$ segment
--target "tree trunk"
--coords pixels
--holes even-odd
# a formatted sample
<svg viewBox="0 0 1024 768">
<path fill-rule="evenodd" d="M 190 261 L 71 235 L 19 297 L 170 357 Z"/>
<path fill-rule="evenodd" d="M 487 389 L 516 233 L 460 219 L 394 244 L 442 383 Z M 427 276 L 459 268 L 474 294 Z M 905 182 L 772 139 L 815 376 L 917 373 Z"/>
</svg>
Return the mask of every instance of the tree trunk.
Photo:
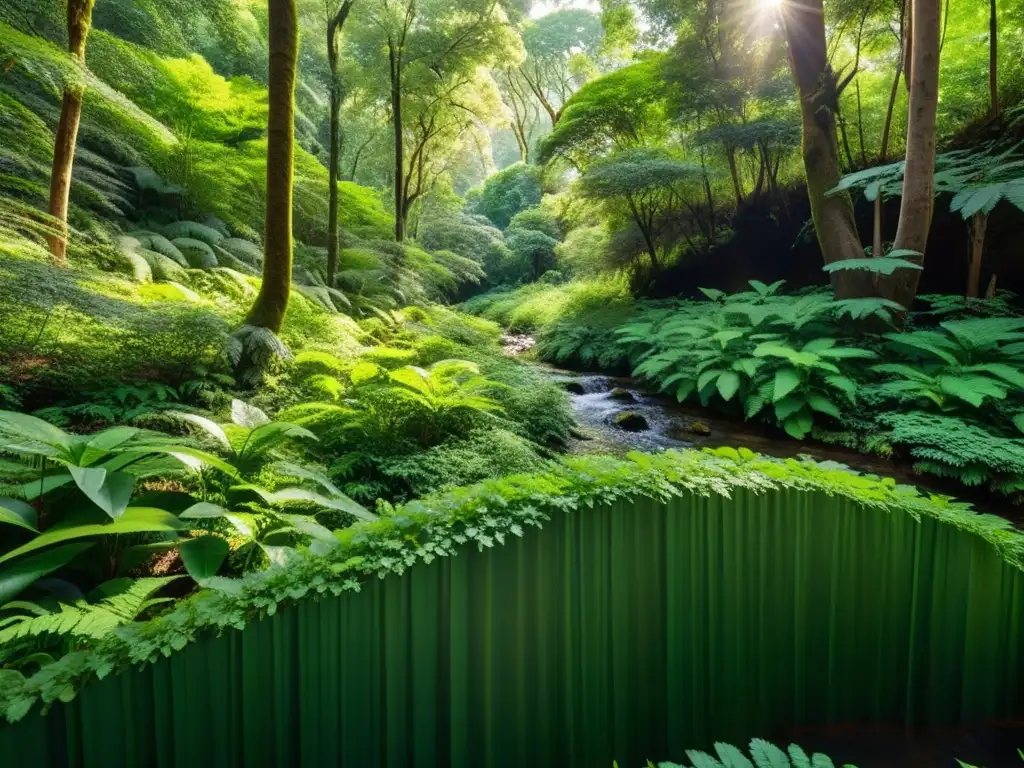
<svg viewBox="0 0 1024 768">
<path fill-rule="evenodd" d="M 860 149 L 861 167 L 867 169 L 868 163 L 866 153 L 866 147 L 863 126 L 863 115 L 862 108 L 861 91 L 858 80 L 856 83 L 857 109 L 858 129 Z"/>
<path fill-rule="evenodd" d="M 737 204 L 737 207 L 743 203 L 743 195 L 738 173 L 736 158 L 736 148 L 730 146 L 726 148 L 726 155 Z"/>
<path fill-rule="evenodd" d="M 911 250 L 920 254 L 919 260 L 923 263 L 933 210 L 935 178 L 936 127 L 939 75 L 939 48 L 941 25 L 941 0 L 913 0 L 912 13 L 913 40 L 911 45 L 912 57 L 906 161 L 899 222 L 894 247 L 898 250 Z M 898 270 L 884 282 L 886 297 L 909 308 L 915 296 L 920 277 L 920 270 Z"/>
<path fill-rule="evenodd" d="M 49 213 L 55 220 L 57 232 L 48 238 L 53 262 L 59 266 L 66 266 L 68 230 L 67 220 L 72 172 L 84 95 L 84 85 L 70 84 L 65 87 L 60 117 L 55 139 L 49 200 Z M 84 65 L 86 44 L 95 0 L 67 0 L 67 17 L 68 47 L 71 55 Z"/>
<path fill-rule="evenodd" d="M 405 205 L 403 181 L 404 177 L 404 156 L 402 114 L 401 71 L 401 51 L 396 51 L 393 42 L 388 41 L 391 91 L 392 114 L 394 133 L 395 165 L 394 199 L 395 203 L 395 238 L 397 242 L 403 242 L 405 235 Z"/>
<path fill-rule="evenodd" d="M 330 95 L 329 178 L 328 248 L 327 263 L 327 285 L 334 288 L 340 245 L 339 231 L 338 190 L 338 185 L 340 153 L 339 142 L 340 124 L 340 94 L 338 84 L 333 82 Z M 333 78 L 337 77 L 336 73 L 332 73 Z"/>
<path fill-rule="evenodd" d="M 294 123 L 294 95 L 298 49 L 298 26 L 295 0 L 268 0 L 269 51 L 269 103 L 265 232 L 265 255 L 261 288 L 246 320 L 246 324 L 265 328 L 275 333 L 281 330 L 290 294 L 293 248 L 292 236 Z"/>
<path fill-rule="evenodd" d="M 329 203 L 328 236 L 327 285 L 334 288 L 340 247 L 338 212 L 339 198 L 338 185 L 341 148 L 340 143 L 340 112 L 342 97 L 342 88 L 338 72 L 339 49 L 338 44 L 338 36 L 346 21 L 354 0 L 346 0 L 339 9 L 336 15 L 328 20 L 327 33 L 328 58 L 331 74 L 329 116 Z"/>
<path fill-rule="evenodd" d="M 971 241 L 970 248 L 966 296 L 968 298 L 975 298 L 979 297 L 980 278 L 984 243 L 987 226 L 987 217 L 984 213 L 978 212 L 969 223 L 970 237 Z"/>
<path fill-rule="evenodd" d="M 863 251 L 856 229 L 851 198 L 847 193 L 828 195 L 828 191 L 836 187 L 841 177 L 836 126 L 836 80 L 827 60 L 825 30 L 822 0 L 791 0 L 783 6 L 783 20 L 789 51 L 790 65 L 800 98 L 802 130 L 802 150 L 812 215 L 819 244 L 826 263 L 863 257 Z M 871 280 L 854 271 L 843 271 L 832 274 L 832 283 L 837 295 L 843 298 L 870 295 L 872 288 Z"/>
<path fill-rule="evenodd" d="M 990 15 L 989 32 L 990 36 L 989 69 L 990 107 L 992 117 L 998 116 L 999 112 L 998 87 L 998 31 L 997 4 L 996 0 L 990 0 Z"/>
<path fill-rule="evenodd" d="M 898 93 L 898 87 L 903 71 L 903 63 L 906 48 L 905 44 L 901 39 L 901 47 L 896 69 L 891 88 L 883 129 L 878 160 L 878 165 L 883 165 L 886 161 L 890 134 L 895 104 Z M 874 227 L 872 256 L 884 256 L 882 243 L 883 217 L 882 195 L 878 194 L 874 202 Z"/>
</svg>

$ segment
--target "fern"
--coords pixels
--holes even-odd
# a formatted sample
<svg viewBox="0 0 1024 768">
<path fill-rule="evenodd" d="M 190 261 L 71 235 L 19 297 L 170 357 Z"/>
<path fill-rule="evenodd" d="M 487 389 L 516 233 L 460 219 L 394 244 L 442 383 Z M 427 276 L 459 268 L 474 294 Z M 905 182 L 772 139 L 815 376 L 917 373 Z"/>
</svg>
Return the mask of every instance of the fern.
<svg viewBox="0 0 1024 768">
<path fill-rule="evenodd" d="M 80 600 L 69 604 L 61 603 L 54 609 L 31 603 L 18 602 L 5 606 L 5 611 L 18 610 L 25 612 L 0 618 L 0 649 L 31 640 L 42 638 L 96 638 L 104 636 L 116 627 L 135 620 L 153 606 L 165 601 L 165 599 L 154 599 L 153 595 L 180 576 L 162 578 L 120 579 L 106 583 L 97 589 L 99 599 L 94 602 Z"/>
<path fill-rule="evenodd" d="M 788 745 L 788 753 L 767 741 L 755 738 L 748 744 L 749 757 L 741 749 L 726 743 L 718 742 L 714 743 L 715 755 L 695 750 L 687 750 L 687 757 L 692 768 L 835 768 L 833 761 L 826 755 L 818 753 L 808 756 L 804 750 L 795 744 Z M 658 763 L 657 768 L 689 768 L 691 767 L 666 762 Z M 856 768 L 847 764 L 842 768 Z"/>
</svg>

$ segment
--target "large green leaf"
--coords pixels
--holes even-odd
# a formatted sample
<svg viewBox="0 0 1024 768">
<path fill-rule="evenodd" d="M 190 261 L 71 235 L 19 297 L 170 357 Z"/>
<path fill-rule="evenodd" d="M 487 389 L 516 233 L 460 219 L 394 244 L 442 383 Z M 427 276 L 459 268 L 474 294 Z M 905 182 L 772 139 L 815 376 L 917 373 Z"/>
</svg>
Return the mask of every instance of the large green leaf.
<svg viewBox="0 0 1024 768">
<path fill-rule="evenodd" d="M 788 418 L 783 423 L 783 428 L 788 434 L 796 439 L 803 439 L 809 433 L 813 426 L 813 418 L 809 410 L 803 409 Z"/>
<path fill-rule="evenodd" d="M 230 452 L 232 448 L 229 438 L 220 425 L 208 418 L 195 414 L 180 412 L 169 412 L 169 415 L 175 416 L 192 424 L 199 427 L 216 440 Z"/>
<path fill-rule="evenodd" d="M 0 436 L 5 434 L 16 439 L 22 439 L 48 446 L 54 449 L 49 455 L 55 455 L 68 454 L 75 442 L 75 436 L 67 433 L 46 421 L 30 415 L 11 411 L 0 411 Z"/>
<path fill-rule="evenodd" d="M 783 399 L 799 385 L 801 381 L 800 374 L 796 368 L 786 367 L 776 371 L 774 379 L 774 386 L 772 396 L 772 401 L 777 402 Z"/>
<path fill-rule="evenodd" d="M 376 520 L 377 516 L 347 496 L 341 495 L 334 497 L 328 497 L 306 489 L 291 487 L 272 492 L 255 485 L 241 485 L 232 490 L 250 490 L 256 493 L 267 502 L 275 505 L 296 502 L 305 502 L 331 509 L 346 512 L 360 519 L 367 520 Z"/>
<path fill-rule="evenodd" d="M 12 564 L 0 569 L 0 605 L 4 604 L 39 579 L 57 570 L 73 560 L 78 555 L 92 547 L 93 543 L 74 543 L 54 548 Z"/>
<path fill-rule="evenodd" d="M 889 256 L 875 257 L 848 259 L 839 260 L 826 265 L 822 268 L 824 272 L 830 273 L 853 270 L 888 276 L 900 269 L 923 270 L 922 265 L 902 259 Z"/>
<path fill-rule="evenodd" d="M 162 510 L 140 507 L 128 507 L 119 518 L 108 523 L 99 524 L 85 521 L 90 519 L 91 515 L 84 514 L 72 515 L 65 520 L 51 527 L 27 543 L 0 556 L 0 563 L 6 562 L 49 546 L 71 540 L 96 536 L 151 532 L 176 532 L 184 526 L 174 515 Z"/>
<path fill-rule="evenodd" d="M 735 395 L 739 388 L 740 384 L 740 377 L 735 371 L 726 371 L 720 375 L 717 381 L 717 388 L 719 393 L 724 400 L 729 401 Z"/>
<path fill-rule="evenodd" d="M 18 526 L 33 532 L 37 532 L 37 513 L 35 509 L 24 501 L 10 498 L 0 497 L 0 523 Z"/>
<path fill-rule="evenodd" d="M 228 541 L 218 536 L 207 535 L 181 542 L 179 549 L 183 564 L 191 577 L 198 582 L 201 582 L 216 575 L 228 553 L 229 549 Z"/>
<path fill-rule="evenodd" d="M 135 478 L 127 472 L 108 472 L 104 469 L 69 465 L 68 469 L 79 489 L 94 503 L 115 520 L 121 517 L 130 502 Z"/>
</svg>

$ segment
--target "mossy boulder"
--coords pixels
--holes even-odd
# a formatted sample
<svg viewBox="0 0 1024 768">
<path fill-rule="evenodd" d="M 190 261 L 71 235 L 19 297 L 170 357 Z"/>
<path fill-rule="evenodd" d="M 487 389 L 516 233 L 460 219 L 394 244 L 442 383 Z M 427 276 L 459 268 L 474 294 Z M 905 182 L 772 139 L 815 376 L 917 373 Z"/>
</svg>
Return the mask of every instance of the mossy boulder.
<svg viewBox="0 0 1024 768">
<path fill-rule="evenodd" d="M 630 391 L 621 387 L 614 387 L 609 394 L 610 399 L 623 402 L 636 402 L 637 397 Z"/>
<path fill-rule="evenodd" d="M 218 260 L 211 246 L 204 242 L 189 238 L 174 238 L 173 243 L 181 252 L 191 267 L 199 269 L 209 269 L 218 266 Z"/>
<path fill-rule="evenodd" d="M 574 380 L 570 380 L 563 383 L 564 389 L 571 394 L 582 395 L 586 393 L 584 386 L 579 382 Z"/>
<path fill-rule="evenodd" d="M 612 418 L 612 424 L 617 427 L 626 431 L 636 432 L 648 430 L 650 428 L 647 419 L 642 415 L 633 411 L 621 411 Z"/>
</svg>

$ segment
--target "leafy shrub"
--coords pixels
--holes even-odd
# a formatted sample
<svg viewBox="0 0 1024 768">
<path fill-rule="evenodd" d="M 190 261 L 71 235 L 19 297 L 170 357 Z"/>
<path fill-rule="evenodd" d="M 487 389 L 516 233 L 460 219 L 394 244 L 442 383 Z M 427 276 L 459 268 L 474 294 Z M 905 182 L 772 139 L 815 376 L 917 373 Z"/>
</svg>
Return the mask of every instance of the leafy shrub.
<svg viewBox="0 0 1024 768">
<path fill-rule="evenodd" d="M 502 170 L 488 178 L 474 206 L 475 212 L 487 217 L 498 228 L 506 230 L 515 214 L 538 205 L 541 200 L 541 171 L 539 167 L 517 163 Z"/>
</svg>

